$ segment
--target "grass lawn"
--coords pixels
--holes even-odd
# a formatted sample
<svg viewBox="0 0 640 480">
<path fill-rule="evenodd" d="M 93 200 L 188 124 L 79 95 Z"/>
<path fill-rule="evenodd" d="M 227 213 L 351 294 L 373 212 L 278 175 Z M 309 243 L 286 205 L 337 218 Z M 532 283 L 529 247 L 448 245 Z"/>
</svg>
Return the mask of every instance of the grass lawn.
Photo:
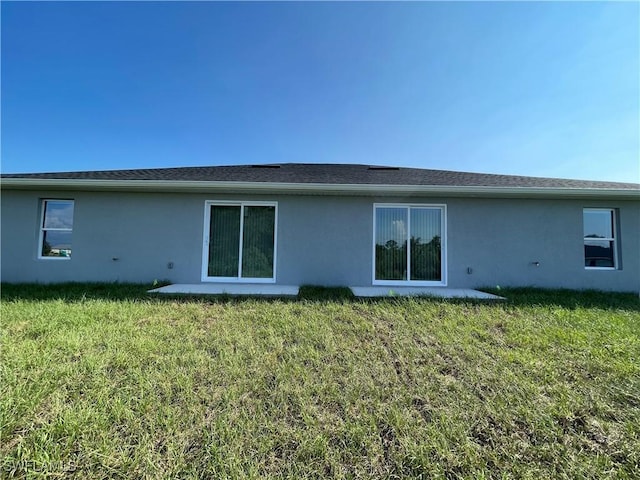
<svg viewBox="0 0 640 480">
<path fill-rule="evenodd" d="M 298 300 L 150 297 L 140 285 L 70 285 L 50 287 L 3 285 L 1 302 L 0 425 L 0 476 L 36 478 L 470 478 L 640 478 L 640 304 L 637 295 L 563 291 L 501 290 L 508 302 L 489 302 L 399 298 L 359 300 L 308 290 Z"/>
</svg>

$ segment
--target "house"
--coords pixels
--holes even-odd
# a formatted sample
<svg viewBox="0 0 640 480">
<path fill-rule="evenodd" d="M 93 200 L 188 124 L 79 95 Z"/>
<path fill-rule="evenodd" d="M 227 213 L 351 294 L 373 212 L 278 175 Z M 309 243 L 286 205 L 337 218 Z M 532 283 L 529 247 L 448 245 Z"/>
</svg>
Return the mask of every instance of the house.
<svg viewBox="0 0 640 480">
<path fill-rule="evenodd" d="M 273 164 L 267 165 L 227 166 L 2 175 L 2 250 L 1 279 L 6 282 L 40 282 L 93 281 L 146 282 L 165 279 L 190 291 L 244 293 L 295 293 L 302 284 L 351 286 L 359 294 L 425 292 L 444 288 L 471 289 L 484 286 L 525 286 L 640 291 L 640 184 L 541 178 L 360 165 L 306 164 Z"/>
</svg>

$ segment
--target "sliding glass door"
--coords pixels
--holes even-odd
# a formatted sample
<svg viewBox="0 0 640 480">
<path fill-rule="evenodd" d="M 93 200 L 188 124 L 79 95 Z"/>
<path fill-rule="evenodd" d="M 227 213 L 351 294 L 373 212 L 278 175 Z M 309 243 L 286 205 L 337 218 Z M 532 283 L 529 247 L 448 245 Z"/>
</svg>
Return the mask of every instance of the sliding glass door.
<svg viewBox="0 0 640 480">
<path fill-rule="evenodd" d="M 374 209 L 374 284 L 405 285 L 446 285 L 445 272 L 444 238 L 445 228 L 445 206 L 417 205 L 395 205 L 375 204 Z"/>
<path fill-rule="evenodd" d="M 277 203 L 229 202 L 212 202 L 206 202 L 205 224 L 203 280 L 258 282 L 275 282 L 276 223 L 277 211 Z"/>
</svg>

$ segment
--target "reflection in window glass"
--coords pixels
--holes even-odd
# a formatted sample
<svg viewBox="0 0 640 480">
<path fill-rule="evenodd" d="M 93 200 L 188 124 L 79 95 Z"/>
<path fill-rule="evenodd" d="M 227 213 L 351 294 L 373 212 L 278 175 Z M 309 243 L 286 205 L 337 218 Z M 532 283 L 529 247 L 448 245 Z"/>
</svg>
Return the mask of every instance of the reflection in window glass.
<svg viewBox="0 0 640 480">
<path fill-rule="evenodd" d="M 443 209 L 439 207 L 405 206 L 375 206 L 375 280 L 416 281 L 431 281 L 438 282 L 442 281 L 442 247 L 441 243 L 443 218 Z"/>
<path fill-rule="evenodd" d="M 613 238 L 613 211 L 609 210 L 585 210 L 584 215 L 584 238 Z"/>
<path fill-rule="evenodd" d="M 70 258 L 72 250 L 72 242 L 73 220 L 74 202 L 71 200 L 44 200 L 42 206 L 42 217 L 39 253 L 40 258 Z"/>
<path fill-rule="evenodd" d="M 614 251 L 614 241 L 594 241 L 585 239 L 584 247 L 585 251 L 585 267 L 601 267 L 614 268 L 615 266 Z"/>
<path fill-rule="evenodd" d="M 615 229 L 615 214 L 613 209 L 584 209 L 583 214 L 584 247 L 585 267 L 590 268 L 617 268 Z"/>
<path fill-rule="evenodd" d="M 407 227 L 408 221 L 407 216 L 408 210 L 405 208 L 376 208 L 376 269 L 375 278 L 378 280 L 407 280 Z"/>
</svg>

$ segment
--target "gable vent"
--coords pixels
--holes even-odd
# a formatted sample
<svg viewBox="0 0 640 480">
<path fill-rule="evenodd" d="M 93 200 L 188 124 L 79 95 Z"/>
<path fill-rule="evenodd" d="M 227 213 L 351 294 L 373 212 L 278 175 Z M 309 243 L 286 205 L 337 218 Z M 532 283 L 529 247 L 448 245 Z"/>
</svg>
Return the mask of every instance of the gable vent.
<svg viewBox="0 0 640 480">
<path fill-rule="evenodd" d="M 251 165 L 251 168 L 278 168 L 282 167 L 278 164 L 254 164 L 256 165 Z"/>
<path fill-rule="evenodd" d="M 387 166 L 369 166 L 368 169 L 371 170 L 397 170 L 401 169 L 399 167 Z"/>
</svg>

